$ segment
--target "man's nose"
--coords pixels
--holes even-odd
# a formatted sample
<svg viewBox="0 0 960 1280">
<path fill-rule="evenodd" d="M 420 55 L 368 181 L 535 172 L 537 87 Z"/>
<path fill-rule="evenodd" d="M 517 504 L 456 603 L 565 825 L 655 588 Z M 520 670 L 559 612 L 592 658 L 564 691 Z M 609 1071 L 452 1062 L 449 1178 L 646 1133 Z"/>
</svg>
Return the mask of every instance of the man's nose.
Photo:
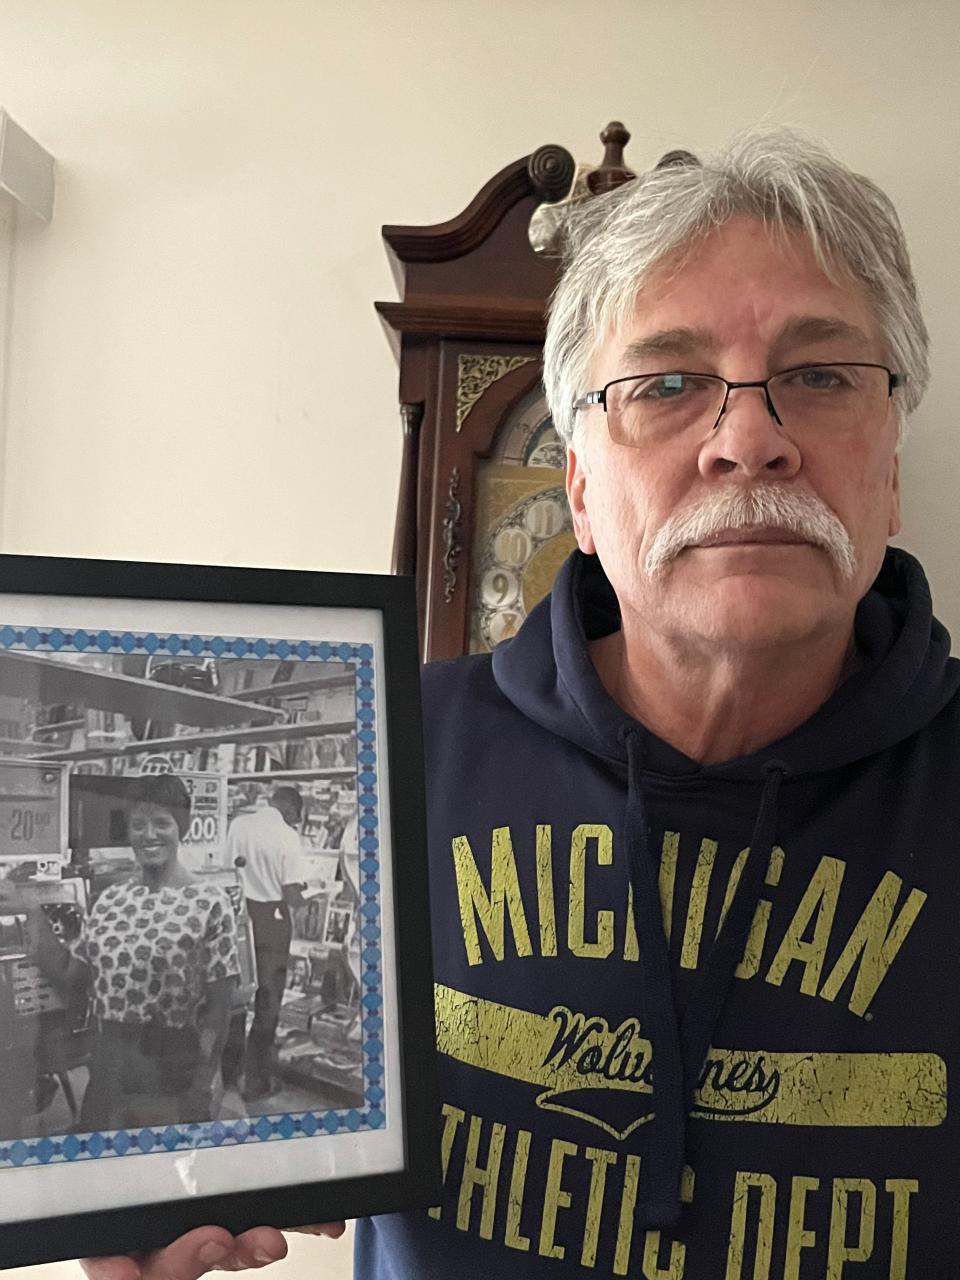
<svg viewBox="0 0 960 1280">
<path fill-rule="evenodd" d="M 731 387 L 725 408 L 716 426 L 702 446 L 699 459 L 699 468 L 704 478 L 710 479 L 720 475 L 737 475 L 748 481 L 767 478 L 787 479 L 797 474 L 803 464 L 800 450 L 771 413 L 767 392 L 763 386 Z"/>
</svg>

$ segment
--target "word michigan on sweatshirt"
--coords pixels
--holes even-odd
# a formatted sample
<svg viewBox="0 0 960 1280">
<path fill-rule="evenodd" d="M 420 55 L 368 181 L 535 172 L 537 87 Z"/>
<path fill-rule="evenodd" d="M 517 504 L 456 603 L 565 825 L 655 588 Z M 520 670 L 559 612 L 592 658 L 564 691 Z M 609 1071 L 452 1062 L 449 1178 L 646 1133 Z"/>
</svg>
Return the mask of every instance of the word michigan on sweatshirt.
<svg viewBox="0 0 960 1280">
<path fill-rule="evenodd" d="M 603 869 L 615 863 L 614 832 L 607 824 L 584 823 L 574 827 L 564 847 L 562 874 L 569 889 L 566 913 L 557 912 L 555 886 L 557 856 L 552 825 L 538 824 L 521 854 L 528 864 L 532 853 L 535 888 L 522 893 L 516 840 L 509 825 L 492 829 L 488 878 L 483 875 L 466 834 L 451 840 L 466 958 L 471 967 L 512 953 L 519 957 L 558 955 L 561 949 L 580 958 L 604 959 L 618 952 L 628 961 L 639 959 L 639 946 L 633 908 L 633 885 L 628 882 L 623 899 L 587 914 L 588 881 L 601 882 Z M 839 947 L 834 935 L 847 864 L 841 858 L 824 854 L 814 868 L 789 921 L 778 937 L 771 936 L 772 895 L 760 898 L 736 977 L 747 980 L 761 974 L 764 980 L 778 987 L 796 965 L 801 993 L 833 1002 L 847 986 L 847 1007 L 859 1017 L 869 1016 L 869 1008 L 923 907 L 928 895 L 888 869 L 880 878 Z M 680 968 L 694 970 L 700 962 L 708 903 L 713 895 L 721 895 L 718 932 L 736 893 L 750 849 L 739 850 L 724 881 L 715 875 L 718 841 L 706 837 L 700 840 L 688 893 L 679 958 Z M 662 839 L 658 887 L 667 940 L 673 932 L 680 834 L 667 830 Z M 780 845 L 772 848 L 764 880 L 768 889 L 777 891 L 787 857 Z"/>
</svg>

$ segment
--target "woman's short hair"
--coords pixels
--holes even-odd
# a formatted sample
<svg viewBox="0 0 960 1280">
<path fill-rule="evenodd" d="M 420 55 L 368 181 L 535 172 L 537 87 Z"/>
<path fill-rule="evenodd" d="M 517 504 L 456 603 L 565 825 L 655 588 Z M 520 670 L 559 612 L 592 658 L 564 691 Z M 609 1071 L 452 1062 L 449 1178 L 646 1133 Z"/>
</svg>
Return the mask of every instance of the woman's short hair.
<svg viewBox="0 0 960 1280">
<path fill-rule="evenodd" d="M 651 273 L 668 260 L 677 267 L 709 231 L 740 215 L 755 217 L 777 231 L 796 228 L 805 233 L 821 266 L 832 280 L 851 279 L 862 288 L 873 307 L 894 371 L 908 376 L 901 400 L 901 420 L 918 406 L 928 382 L 928 339 L 901 225 L 891 201 L 873 181 L 854 172 L 803 133 L 781 128 L 750 130 L 738 136 L 721 154 L 703 163 L 676 163 L 647 172 L 610 193 L 574 205 L 565 222 L 564 269 L 551 303 L 544 353 L 544 382 L 555 428 L 569 446 L 577 422 L 572 403 L 586 392 L 596 348 L 632 312 Z"/>
<path fill-rule="evenodd" d="M 176 822 L 180 838 L 184 838 L 190 826 L 191 812 L 191 799 L 189 791 L 181 778 L 173 774 L 145 774 L 137 777 L 127 791 L 126 799 L 128 811 L 141 802 L 168 809 Z"/>
</svg>

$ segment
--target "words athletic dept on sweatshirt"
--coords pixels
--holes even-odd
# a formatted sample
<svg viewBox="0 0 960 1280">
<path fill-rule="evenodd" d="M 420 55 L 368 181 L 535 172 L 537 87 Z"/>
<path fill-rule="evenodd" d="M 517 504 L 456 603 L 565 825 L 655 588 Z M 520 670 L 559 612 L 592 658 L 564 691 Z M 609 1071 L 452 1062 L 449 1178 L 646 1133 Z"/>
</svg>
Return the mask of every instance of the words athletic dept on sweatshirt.
<svg viewBox="0 0 960 1280">
<path fill-rule="evenodd" d="M 489 655 L 433 664 L 423 673 L 444 1201 L 432 1211 L 362 1220 L 357 1231 L 357 1280 L 452 1280 L 628 1276 L 659 1280 L 944 1280 L 960 1277 L 960 778 L 960 673 L 918 563 L 891 549 L 856 618 L 857 667 L 822 708 L 794 732 L 749 757 L 703 767 L 654 736 L 610 700 L 588 656 L 588 642 L 619 627 L 617 603 L 596 559 L 575 553 L 517 636 Z"/>
</svg>

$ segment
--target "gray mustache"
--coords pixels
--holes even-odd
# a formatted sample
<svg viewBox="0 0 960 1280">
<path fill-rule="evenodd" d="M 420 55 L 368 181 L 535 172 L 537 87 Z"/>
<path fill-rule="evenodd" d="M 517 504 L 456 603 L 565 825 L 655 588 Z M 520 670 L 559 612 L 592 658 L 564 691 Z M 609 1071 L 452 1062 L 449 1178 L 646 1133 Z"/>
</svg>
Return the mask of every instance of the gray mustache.
<svg viewBox="0 0 960 1280">
<path fill-rule="evenodd" d="M 673 513 L 659 530 L 645 558 L 644 567 L 648 576 L 655 577 L 683 550 L 725 530 L 733 530 L 756 526 L 787 531 L 821 548 L 828 554 L 843 578 L 853 578 L 857 569 L 856 554 L 850 537 L 841 521 L 820 499 L 802 491 L 774 485 L 758 485 L 750 489 L 721 489 L 694 506 Z"/>
</svg>

